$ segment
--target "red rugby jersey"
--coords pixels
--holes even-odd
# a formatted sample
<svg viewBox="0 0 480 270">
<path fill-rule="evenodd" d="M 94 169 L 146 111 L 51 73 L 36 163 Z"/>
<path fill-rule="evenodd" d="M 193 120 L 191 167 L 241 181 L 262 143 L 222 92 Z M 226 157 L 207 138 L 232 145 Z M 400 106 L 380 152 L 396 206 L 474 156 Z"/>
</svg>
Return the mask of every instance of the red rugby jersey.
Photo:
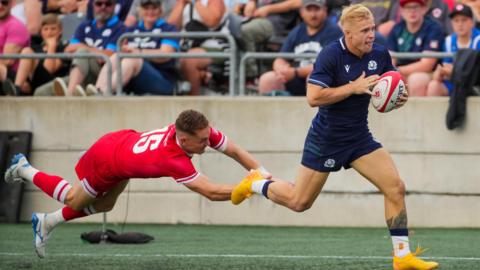
<svg viewBox="0 0 480 270">
<path fill-rule="evenodd" d="M 122 179 L 137 178 L 155 178 L 168 176 L 173 178 L 178 183 L 186 183 L 194 180 L 199 174 L 194 167 L 191 160 L 192 156 L 186 153 L 179 145 L 176 139 L 176 134 L 175 125 L 172 124 L 163 128 L 142 133 L 134 131 L 126 133 L 124 138 L 120 139 L 114 150 L 114 170 L 116 175 Z M 227 145 L 227 138 L 219 131 L 210 126 L 210 135 L 209 142 L 211 147 L 219 151 L 224 152 Z"/>
</svg>

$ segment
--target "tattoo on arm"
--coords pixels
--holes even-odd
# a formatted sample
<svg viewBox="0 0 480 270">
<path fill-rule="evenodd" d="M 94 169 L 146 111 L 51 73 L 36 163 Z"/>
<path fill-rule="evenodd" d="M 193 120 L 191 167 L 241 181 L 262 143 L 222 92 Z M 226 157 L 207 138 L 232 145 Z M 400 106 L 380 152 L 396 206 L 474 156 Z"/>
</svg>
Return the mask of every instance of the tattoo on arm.
<svg viewBox="0 0 480 270">
<path fill-rule="evenodd" d="M 405 209 L 402 209 L 398 215 L 391 218 L 386 221 L 389 229 L 406 229 L 407 227 L 408 220 L 407 218 L 407 214 Z"/>
</svg>

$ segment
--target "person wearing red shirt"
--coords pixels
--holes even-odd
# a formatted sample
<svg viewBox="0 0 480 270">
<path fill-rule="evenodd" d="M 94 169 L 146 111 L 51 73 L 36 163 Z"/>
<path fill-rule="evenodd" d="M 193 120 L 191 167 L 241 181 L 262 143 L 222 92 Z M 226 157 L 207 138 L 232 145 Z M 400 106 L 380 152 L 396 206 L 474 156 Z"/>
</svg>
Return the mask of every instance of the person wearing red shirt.
<svg viewBox="0 0 480 270">
<path fill-rule="evenodd" d="M 47 174 L 38 170 L 31 166 L 23 154 L 18 154 L 12 159 L 12 164 L 5 173 L 5 181 L 8 183 L 30 181 L 52 198 L 64 204 L 64 207 L 53 213 L 32 213 L 32 225 L 34 232 L 34 242 L 37 255 L 41 258 L 45 257 L 45 245 L 54 227 L 66 221 L 102 212 L 110 211 L 114 206 L 117 199 L 128 183 L 130 178 L 147 178 L 170 177 L 179 183 L 213 201 L 222 201 L 229 200 L 233 189 L 233 185 L 211 183 L 207 177 L 196 171 L 192 163 L 191 159 L 194 154 L 202 154 L 208 146 L 234 159 L 246 169 L 250 170 L 259 168 L 270 178 L 269 173 L 246 151 L 227 138 L 224 134 L 210 126 L 209 121 L 202 113 L 192 110 L 185 110 L 178 116 L 175 123 L 160 129 L 142 133 L 132 130 L 122 130 L 106 134 L 94 143 L 83 155 L 78 162 L 75 168 L 79 181 L 73 185 L 61 177 Z"/>
</svg>

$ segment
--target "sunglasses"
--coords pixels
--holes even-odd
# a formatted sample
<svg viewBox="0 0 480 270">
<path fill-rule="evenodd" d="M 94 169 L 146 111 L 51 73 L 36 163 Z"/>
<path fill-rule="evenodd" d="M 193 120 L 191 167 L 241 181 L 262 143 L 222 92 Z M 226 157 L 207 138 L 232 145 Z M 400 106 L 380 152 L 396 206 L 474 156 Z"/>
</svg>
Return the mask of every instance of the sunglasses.
<svg viewBox="0 0 480 270">
<path fill-rule="evenodd" d="M 1 0 L 0 3 L 1 5 L 6 6 L 10 3 L 10 0 Z"/>
<path fill-rule="evenodd" d="M 105 7 L 109 7 L 113 6 L 113 2 L 108 1 L 104 2 L 97 1 L 93 3 L 96 7 L 100 7 L 104 6 Z"/>
</svg>

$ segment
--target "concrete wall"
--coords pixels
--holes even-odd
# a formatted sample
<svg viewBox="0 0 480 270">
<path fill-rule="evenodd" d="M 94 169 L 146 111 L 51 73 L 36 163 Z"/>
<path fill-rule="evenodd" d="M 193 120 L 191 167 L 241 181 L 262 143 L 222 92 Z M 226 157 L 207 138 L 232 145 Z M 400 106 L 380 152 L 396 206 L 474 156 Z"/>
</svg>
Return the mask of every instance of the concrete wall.
<svg viewBox="0 0 480 270">
<path fill-rule="evenodd" d="M 256 97 L 234 98 L 225 97 L 165 98 L 158 97 L 124 98 L 0 98 L 0 130 L 28 130 L 33 132 L 33 150 L 31 162 L 39 169 L 64 177 L 72 183 L 77 180 L 73 168 L 81 152 L 103 134 L 116 129 L 129 128 L 140 130 L 156 129 L 172 122 L 182 109 L 193 108 L 204 112 L 215 126 L 257 157 L 277 178 L 294 179 L 298 167 L 306 131 L 316 110 L 308 107 L 303 98 L 264 98 Z M 480 227 L 480 98 L 469 98 L 468 115 L 465 128 L 453 131 L 446 130 L 445 119 L 448 102 L 446 98 L 412 99 L 403 109 L 386 114 L 370 111 L 371 130 L 391 153 L 411 194 L 407 196 L 409 223 L 416 227 Z M 227 202 L 211 202 L 187 190 L 170 179 L 142 180 L 131 181 L 127 216 L 127 192 L 121 196 L 116 207 L 108 216 L 109 221 L 122 222 L 126 217 L 128 222 L 151 223 L 251 224 L 325 226 L 384 226 L 383 197 L 373 192 L 377 189 L 352 170 L 331 174 L 323 192 L 311 209 L 304 213 L 295 213 L 257 196 L 236 207 Z M 237 183 L 246 172 L 226 156 L 210 151 L 194 158 L 197 169 L 217 182 Z M 49 198 L 32 185 L 28 185 L 24 197 L 21 219 L 27 221 L 32 211 L 53 211 L 61 205 Z M 101 214 L 82 221 L 101 221 Z"/>
</svg>

